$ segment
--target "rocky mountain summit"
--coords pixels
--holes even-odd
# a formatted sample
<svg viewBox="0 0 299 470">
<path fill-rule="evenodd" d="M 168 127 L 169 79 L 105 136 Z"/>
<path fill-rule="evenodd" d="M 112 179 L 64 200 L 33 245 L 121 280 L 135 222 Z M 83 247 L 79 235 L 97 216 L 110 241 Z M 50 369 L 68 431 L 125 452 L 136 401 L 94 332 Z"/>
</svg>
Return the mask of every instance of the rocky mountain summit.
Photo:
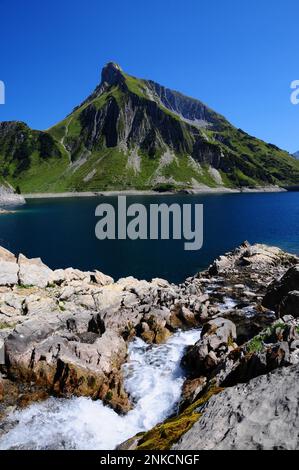
<svg viewBox="0 0 299 470">
<path fill-rule="evenodd" d="M 24 192 L 94 191 L 116 189 L 155 189 L 159 191 L 189 189 L 295 186 L 299 181 L 299 163 L 292 156 L 273 145 L 261 141 L 234 127 L 223 117 L 198 100 L 186 96 L 150 80 L 139 79 L 124 72 L 119 65 L 110 62 L 102 70 L 100 83 L 91 94 L 64 119 L 45 132 L 30 129 L 24 122 L 0 122 L 0 165 L 3 177 Z"/>
<path fill-rule="evenodd" d="M 178 449 L 223 448 L 299 448 L 299 440 L 295 433 L 298 417 L 299 313 L 299 258 L 272 247 L 245 243 L 234 251 L 219 258 L 207 270 L 187 279 L 183 284 L 176 285 L 157 278 L 150 281 L 140 280 L 130 277 L 116 281 L 98 271 L 84 272 L 71 268 L 52 271 L 38 259 L 29 259 L 22 255 L 17 258 L 2 247 L 0 251 L 0 340 L 5 350 L 5 365 L 0 366 L 0 415 L 3 421 L 2 432 L 5 432 L 5 414 L 14 407 L 23 407 L 32 401 L 45 399 L 49 395 L 68 397 L 75 395 L 100 399 L 120 413 L 125 413 L 135 405 L 123 386 L 122 366 L 127 360 L 128 344 L 136 336 L 153 345 L 164 342 L 179 329 L 201 328 L 201 338 L 196 344 L 186 349 L 182 361 L 186 376 L 180 402 L 172 417 L 147 432 L 139 434 L 120 446 L 124 449 L 168 449 L 175 445 Z"/>
</svg>

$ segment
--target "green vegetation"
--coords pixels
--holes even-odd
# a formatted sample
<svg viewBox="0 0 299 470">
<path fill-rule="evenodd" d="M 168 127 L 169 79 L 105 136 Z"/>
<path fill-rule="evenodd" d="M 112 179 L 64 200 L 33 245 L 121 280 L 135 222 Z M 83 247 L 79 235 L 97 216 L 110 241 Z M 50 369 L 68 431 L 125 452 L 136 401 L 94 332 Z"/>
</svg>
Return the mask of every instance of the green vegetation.
<svg viewBox="0 0 299 470">
<path fill-rule="evenodd" d="M 221 166 L 222 174 L 225 173 L 233 185 L 240 187 L 245 186 L 254 187 L 257 185 L 286 185 L 298 184 L 299 180 L 299 167 L 298 162 L 287 153 L 272 145 L 250 136 L 241 130 L 235 128 L 226 122 L 225 130 L 209 132 L 209 136 L 219 142 L 222 148 L 225 157 Z"/>
<path fill-rule="evenodd" d="M 113 393 L 112 391 L 108 391 L 105 397 L 105 400 L 110 401 L 111 401 L 111 400 L 113 397 Z"/>
<path fill-rule="evenodd" d="M 158 192 L 164 193 L 163 192 L 175 191 L 177 187 L 176 186 L 175 184 L 167 183 L 159 183 L 161 184 L 156 184 L 153 189 Z"/>
<path fill-rule="evenodd" d="M 141 98 L 147 98 L 145 85 L 143 81 L 136 78 L 127 74 L 123 73 L 123 75 L 125 78 L 126 85 L 128 86 L 129 91 L 135 94 Z"/>
<path fill-rule="evenodd" d="M 280 321 L 277 321 L 249 341 L 245 346 L 247 353 L 254 353 L 261 352 L 264 348 L 266 343 L 270 341 L 275 341 L 278 334 L 282 332 L 287 328 L 286 324 Z"/>
<path fill-rule="evenodd" d="M 8 328 L 14 328 L 16 325 L 16 323 L 12 323 L 0 322 L 0 330 Z"/>
<path fill-rule="evenodd" d="M 264 345 L 262 336 L 256 336 L 251 340 L 247 346 L 247 352 L 252 353 L 259 352 L 263 350 Z"/>
</svg>

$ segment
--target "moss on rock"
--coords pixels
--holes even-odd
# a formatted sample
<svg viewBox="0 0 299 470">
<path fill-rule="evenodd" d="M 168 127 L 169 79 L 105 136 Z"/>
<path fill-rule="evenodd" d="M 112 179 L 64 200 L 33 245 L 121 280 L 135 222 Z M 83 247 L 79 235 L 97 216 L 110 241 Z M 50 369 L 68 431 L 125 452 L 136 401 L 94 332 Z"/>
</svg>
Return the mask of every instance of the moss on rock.
<svg viewBox="0 0 299 470">
<path fill-rule="evenodd" d="M 217 387 L 210 387 L 202 396 L 202 397 L 189 406 L 186 410 L 177 416 L 167 419 L 164 423 L 159 424 L 149 431 L 142 434 L 135 449 L 138 450 L 167 450 L 171 448 L 173 444 L 177 442 L 183 434 L 187 432 L 201 416 L 200 408 L 207 403 L 212 396 L 222 391 L 224 389 Z"/>
</svg>

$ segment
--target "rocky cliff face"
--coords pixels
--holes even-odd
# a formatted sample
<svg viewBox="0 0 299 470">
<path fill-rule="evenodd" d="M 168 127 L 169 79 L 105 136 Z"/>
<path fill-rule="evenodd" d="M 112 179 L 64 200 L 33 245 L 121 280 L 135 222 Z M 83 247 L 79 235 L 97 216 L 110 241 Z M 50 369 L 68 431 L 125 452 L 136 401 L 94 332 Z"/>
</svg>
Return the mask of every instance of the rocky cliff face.
<svg viewBox="0 0 299 470">
<path fill-rule="evenodd" d="M 25 200 L 22 195 L 17 194 L 14 189 L 13 187 L 3 180 L 2 179 L 2 183 L 0 179 L 0 206 L 25 204 Z"/>
<path fill-rule="evenodd" d="M 234 127 L 224 118 L 199 101 L 185 96 L 151 81 L 139 79 L 127 74 L 115 63 L 109 63 L 103 68 L 100 83 L 89 97 L 78 106 L 62 121 L 46 132 L 32 131 L 23 123 L 2 123 L 0 129 L 0 158 L 3 170 L 9 181 L 18 183 L 24 190 L 80 190 L 172 188 L 221 187 L 235 187 L 265 185 L 296 185 L 299 181 L 299 165 L 290 155 L 274 146 L 253 138 L 241 130 Z M 52 170 L 47 172 L 47 165 Z"/>
</svg>

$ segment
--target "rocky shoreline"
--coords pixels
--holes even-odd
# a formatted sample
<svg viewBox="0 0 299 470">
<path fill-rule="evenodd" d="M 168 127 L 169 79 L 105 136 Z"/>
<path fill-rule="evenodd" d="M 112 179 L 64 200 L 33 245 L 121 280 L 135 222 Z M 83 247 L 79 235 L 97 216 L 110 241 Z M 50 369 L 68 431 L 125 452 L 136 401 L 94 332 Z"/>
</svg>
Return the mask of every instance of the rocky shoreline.
<svg viewBox="0 0 299 470">
<path fill-rule="evenodd" d="M 79 192 L 47 193 L 29 193 L 22 196 L 26 199 L 60 198 L 91 197 L 109 196 L 126 195 L 128 196 L 133 195 L 161 195 L 161 192 L 156 190 L 141 190 L 129 189 L 127 190 L 93 191 Z M 199 187 L 174 190 L 170 191 L 163 191 L 163 195 L 171 195 L 180 193 L 191 194 L 206 194 L 213 193 L 211 194 L 254 193 L 268 193 L 285 192 L 288 190 L 279 186 L 258 186 L 254 188 L 245 187 L 241 188 L 228 188 L 223 186 L 217 187 L 211 187 L 204 185 L 197 186 Z"/>
<path fill-rule="evenodd" d="M 280 441 L 280 448 L 299 448 L 298 437 L 290 437 L 298 422 L 298 396 L 299 330 L 299 258 L 276 248 L 260 245 L 245 244 L 216 260 L 207 270 L 187 279 L 177 286 L 162 279 L 154 279 L 150 282 L 129 277 L 117 281 L 97 271 L 85 272 L 70 268 L 52 271 L 38 259 L 28 259 L 23 255 L 16 256 L 0 247 L 0 339 L 5 349 L 5 364 L 0 367 L 0 415 L 4 424 L 0 428 L 0 433 L 6 432 L 5 415 L 12 410 L 52 395 L 60 397 L 86 396 L 101 400 L 123 415 L 134 406 L 123 385 L 122 366 L 127 361 L 128 345 L 133 338 L 138 337 L 151 344 L 162 344 L 176 331 L 202 327 L 201 338 L 194 346 L 187 347 L 182 362 L 187 374 L 177 412 L 170 419 L 151 430 L 134 437 L 119 447 L 123 449 L 216 448 L 276 448 Z M 254 426 L 249 421 L 254 409 L 260 410 Z M 263 415 L 264 398 L 271 396 L 272 401 Z M 283 388 L 275 389 L 276 382 L 288 384 L 288 394 Z M 206 428 L 216 437 L 212 440 L 204 437 Z M 281 413 L 271 414 L 269 410 L 282 409 Z M 221 416 L 221 427 L 213 416 Z M 248 395 L 252 406 L 245 406 Z M 249 423 L 244 430 L 239 422 Z M 292 404 L 286 411 L 288 399 Z"/>
<path fill-rule="evenodd" d="M 3 209 L 0 208 L 0 215 L 5 215 L 15 213 L 15 211 Z"/>
</svg>

